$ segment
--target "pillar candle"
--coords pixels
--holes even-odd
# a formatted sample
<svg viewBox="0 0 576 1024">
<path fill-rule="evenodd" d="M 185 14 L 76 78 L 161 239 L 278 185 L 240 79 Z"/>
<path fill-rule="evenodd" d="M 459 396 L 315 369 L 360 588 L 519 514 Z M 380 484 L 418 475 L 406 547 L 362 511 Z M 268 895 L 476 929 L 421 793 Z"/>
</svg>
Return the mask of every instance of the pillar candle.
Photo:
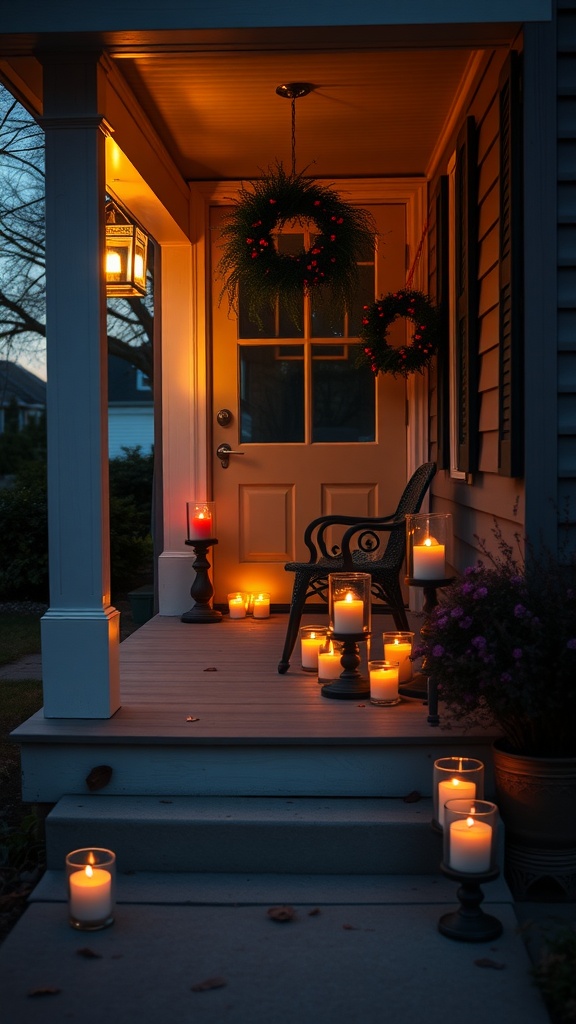
<svg viewBox="0 0 576 1024">
<path fill-rule="evenodd" d="M 325 633 L 315 634 L 313 633 L 306 637 L 301 638 L 301 660 L 302 668 L 309 671 L 317 671 L 318 667 L 318 655 L 319 649 L 325 641 Z"/>
<path fill-rule="evenodd" d="M 370 698 L 374 700 L 389 701 L 396 700 L 398 696 L 399 669 L 397 664 L 384 667 L 370 668 L 369 672 L 370 678 Z"/>
<path fill-rule="evenodd" d="M 439 544 L 435 538 L 429 536 L 419 545 L 413 545 L 413 578 L 420 580 L 439 580 L 445 578 L 445 545 Z"/>
<path fill-rule="evenodd" d="M 70 875 L 69 881 L 70 887 L 70 915 L 78 921 L 87 923 L 92 922 L 103 921 L 112 913 L 112 879 L 109 871 L 88 865 L 84 869 L 77 871 Z"/>
<path fill-rule="evenodd" d="M 201 512 L 192 516 L 190 527 L 190 540 L 202 540 L 212 538 L 212 517 L 210 513 Z"/>
<path fill-rule="evenodd" d="M 320 649 L 318 655 L 318 675 L 319 681 L 324 681 L 336 679 L 342 674 L 343 668 L 341 661 L 342 653 L 338 650 L 335 651 L 331 640 L 327 650 Z"/>
<path fill-rule="evenodd" d="M 255 596 L 253 606 L 253 614 L 254 618 L 267 618 L 270 614 L 270 598 L 268 594 L 259 594 Z"/>
<path fill-rule="evenodd" d="M 476 784 L 470 781 L 464 780 L 458 777 L 453 777 L 448 780 L 439 782 L 438 787 L 438 822 L 443 828 L 445 823 L 445 803 L 449 800 L 456 798 L 469 799 L 472 803 L 476 798 Z"/>
<path fill-rule="evenodd" d="M 399 683 L 403 683 L 409 681 L 412 677 L 412 664 L 411 659 L 412 647 L 411 643 L 403 640 L 396 639 L 392 642 L 384 643 L 384 658 L 388 661 L 398 661 L 399 665 Z"/>
<path fill-rule="evenodd" d="M 343 600 L 335 600 L 333 613 L 334 615 L 334 632 L 344 634 L 358 634 L 363 632 L 364 618 L 364 608 L 363 601 L 355 598 L 351 592 L 348 592 Z"/>
<path fill-rule="evenodd" d="M 490 870 L 491 861 L 492 827 L 487 823 L 470 817 L 451 822 L 450 827 L 449 866 L 455 871 L 466 872 L 478 874 Z"/>
<path fill-rule="evenodd" d="M 246 617 L 246 608 L 244 595 L 240 593 L 237 594 L 229 595 L 228 599 L 229 609 L 229 614 L 231 619 L 240 619 Z"/>
</svg>

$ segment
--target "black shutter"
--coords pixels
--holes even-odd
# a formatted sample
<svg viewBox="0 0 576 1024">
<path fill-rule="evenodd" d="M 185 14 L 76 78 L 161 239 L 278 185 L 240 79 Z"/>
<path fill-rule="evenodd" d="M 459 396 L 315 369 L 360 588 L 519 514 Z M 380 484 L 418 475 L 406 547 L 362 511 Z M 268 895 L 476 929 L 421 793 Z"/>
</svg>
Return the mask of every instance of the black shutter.
<svg viewBox="0 0 576 1024">
<path fill-rule="evenodd" d="M 478 453 L 478 205 L 477 133 L 474 117 L 468 117 L 459 134 L 457 142 L 455 185 L 455 231 L 456 335 L 455 339 L 457 432 L 457 469 L 471 474 L 477 469 Z"/>
<path fill-rule="evenodd" d="M 501 73 L 499 84 L 500 128 L 500 228 L 499 279 L 499 434 L 498 463 L 499 473 L 508 476 L 521 476 L 523 471 L 523 332 L 522 285 L 523 263 L 522 198 L 522 134 L 521 57 L 514 50 L 509 55 Z"/>
<path fill-rule="evenodd" d="M 449 298 L 449 203 L 448 176 L 444 175 L 439 178 L 438 186 L 435 195 L 436 243 L 436 290 L 435 301 L 441 316 L 441 343 L 438 349 L 437 361 L 437 468 L 445 469 L 450 468 L 450 422 L 448 320 Z"/>
</svg>

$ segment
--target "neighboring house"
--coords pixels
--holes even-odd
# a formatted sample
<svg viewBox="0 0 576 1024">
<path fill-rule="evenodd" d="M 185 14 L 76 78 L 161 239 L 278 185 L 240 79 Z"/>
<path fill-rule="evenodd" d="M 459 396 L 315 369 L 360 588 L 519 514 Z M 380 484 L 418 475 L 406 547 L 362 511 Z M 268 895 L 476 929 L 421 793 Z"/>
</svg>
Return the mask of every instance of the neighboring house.
<svg viewBox="0 0 576 1024">
<path fill-rule="evenodd" d="M 46 133 L 47 270 L 52 604 L 43 622 L 45 716 L 107 717 L 119 707 L 117 612 L 110 606 L 104 450 L 105 284 L 93 271 L 103 263 L 105 192 L 113 193 L 153 237 L 157 247 L 155 408 L 161 445 L 155 446 L 163 482 L 163 546 L 158 573 L 160 614 L 177 615 L 187 608 L 192 557 L 184 543 L 186 500 L 215 498 L 219 544 L 214 554 L 215 588 L 252 582 L 285 601 L 283 563 L 298 552 L 305 523 L 321 511 L 389 512 L 408 473 L 431 456 L 438 464 L 429 507 L 453 514 L 457 570 L 476 558 L 475 534 L 488 537 L 494 515 L 509 537 L 516 531 L 539 543 L 576 550 L 576 244 L 575 240 L 576 20 L 568 0 L 451 0 L 400 6 L 390 0 L 290 5 L 220 3 L 202 8 L 177 0 L 166 10 L 103 0 L 96 8 L 24 0 L 3 13 L 0 65 L 3 80 L 40 120 Z M 413 284 L 443 306 L 451 349 L 427 375 L 377 381 L 372 435 L 338 435 L 330 405 L 316 436 L 316 385 L 325 364 L 351 358 L 346 334 L 316 336 L 309 316 L 300 336 L 251 337 L 220 302 L 218 226 L 242 184 L 276 159 L 290 163 L 290 109 L 274 88 L 287 81 L 311 82 L 311 95 L 296 101 L 298 165 L 382 218 L 372 271 L 376 296 L 403 286 L 410 266 Z M 271 433 L 254 434 L 254 406 L 265 397 Z M 285 423 L 301 407 L 301 433 L 286 433 Z M 222 442 L 233 448 L 227 470 L 215 455 Z"/>
<path fill-rule="evenodd" d="M 46 382 L 18 364 L 7 360 L 0 360 L 0 434 L 6 429 L 11 415 L 16 419 L 12 426 L 20 430 L 29 423 L 39 420 L 45 411 L 46 401 Z"/>
<path fill-rule="evenodd" d="M 149 454 L 153 446 L 154 422 L 153 396 L 150 384 L 141 371 L 118 357 L 109 356 L 108 367 L 108 423 L 109 439 L 108 446 L 110 459 L 124 455 L 124 448 L 140 447 L 143 454 Z"/>
</svg>

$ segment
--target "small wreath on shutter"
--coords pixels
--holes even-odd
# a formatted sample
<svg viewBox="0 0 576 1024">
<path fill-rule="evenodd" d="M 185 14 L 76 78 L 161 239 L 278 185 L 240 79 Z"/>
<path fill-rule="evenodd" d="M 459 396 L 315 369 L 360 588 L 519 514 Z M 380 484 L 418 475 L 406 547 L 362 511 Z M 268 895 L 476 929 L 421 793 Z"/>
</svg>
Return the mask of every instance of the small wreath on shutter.
<svg viewBox="0 0 576 1024">
<path fill-rule="evenodd" d="M 438 310 L 422 292 L 410 290 L 403 290 L 387 295 L 363 309 L 362 328 L 360 333 L 361 345 L 358 361 L 359 365 L 368 364 L 374 373 L 388 373 L 406 377 L 415 372 L 422 372 L 430 363 L 438 348 L 442 336 L 440 315 Z M 414 323 L 415 329 L 409 344 L 393 347 L 388 342 L 389 328 L 399 318 L 406 318 Z"/>
<path fill-rule="evenodd" d="M 238 310 L 238 289 L 247 302 L 249 315 L 257 320 L 263 305 L 273 306 L 279 300 L 296 324 L 301 320 L 303 295 L 330 288 L 330 302 L 341 310 L 349 309 L 358 283 L 358 261 L 366 258 L 367 252 L 373 251 L 375 228 L 370 214 L 343 201 L 333 189 L 301 173 L 288 175 L 280 162 L 261 177 L 242 187 L 233 202 L 235 207 L 222 228 L 223 251 L 218 270 L 224 282 L 220 298 L 227 292 L 230 309 Z M 295 254 L 279 253 L 274 235 L 286 224 L 295 223 L 302 225 L 311 221 L 317 229 L 312 246 Z"/>
</svg>

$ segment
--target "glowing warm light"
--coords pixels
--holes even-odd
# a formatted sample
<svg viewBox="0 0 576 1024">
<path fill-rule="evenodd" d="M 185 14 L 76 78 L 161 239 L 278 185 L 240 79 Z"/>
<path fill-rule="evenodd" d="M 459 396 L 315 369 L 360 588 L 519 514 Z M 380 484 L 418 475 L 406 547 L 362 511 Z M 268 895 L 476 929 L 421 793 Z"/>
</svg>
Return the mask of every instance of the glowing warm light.
<svg viewBox="0 0 576 1024">
<path fill-rule="evenodd" d="M 120 274 L 121 270 L 121 261 L 120 256 L 116 251 L 108 249 L 106 252 L 106 274 Z"/>
</svg>

